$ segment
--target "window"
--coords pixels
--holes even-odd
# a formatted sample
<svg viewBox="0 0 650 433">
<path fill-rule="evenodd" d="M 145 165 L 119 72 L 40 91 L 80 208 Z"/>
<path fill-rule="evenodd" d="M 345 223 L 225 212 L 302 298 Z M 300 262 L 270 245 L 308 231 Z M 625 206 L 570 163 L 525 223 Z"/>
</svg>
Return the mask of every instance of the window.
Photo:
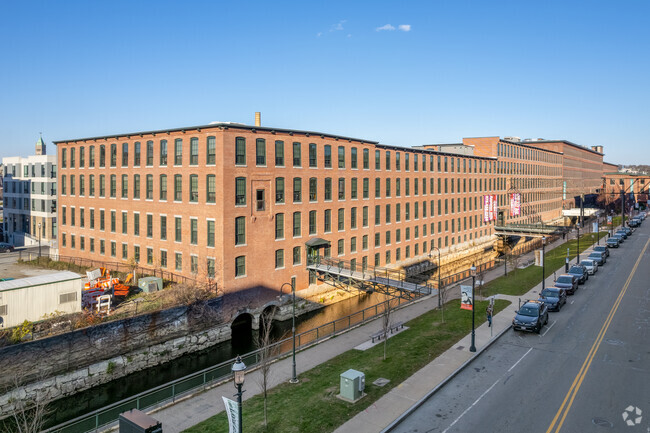
<svg viewBox="0 0 650 433">
<path fill-rule="evenodd" d="M 160 265 L 162 268 L 166 268 L 167 266 L 167 251 L 165 250 L 160 250 Z"/>
<path fill-rule="evenodd" d="M 141 175 L 137 174 L 135 175 L 134 176 L 134 191 L 133 195 L 134 199 L 139 199 L 140 197 L 140 176 Z"/>
<path fill-rule="evenodd" d="M 127 260 L 128 258 L 128 244 L 126 243 L 122 243 L 122 258 L 123 260 Z"/>
<path fill-rule="evenodd" d="M 246 142 L 244 137 L 236 137 L 235 160 L 235 165 L 246 165 Z"/>
<path fill-rule="evenodd" d="M 183 146 L 182 139 L 175 139 L 174 146 L 174 165 L 182 165 L 182 148 Z"/>
<path fill-rule="evenodd" d="M 182 175 L 178 174 L 174 176 L 174 201 L 182 201 Z"/>
<path fill-rule="evenodd" d="M 182 218 L 180 217 L 175 217 L 175 241 L 178 242 L 182 242 Z"/>
<path fill-rule="evenodd" d="M 212 258 L 208 258 L 206 263 L 207 269 L 207 274 L 209 278 L 214 278 L 216 273 L 215 264 L 215 259 Z"/>
<path fill-rule="evenodd" d="M 113 142 L 110 146 L 110 167 L 116 167 L 117 155 L 117 144 Z M 72 162 L 73 158 L 72 157 L 72 150 L 71 153 L 71 166 L 74 166 Z"/>
<path fill-rule="evenodd" d="M 116 243 L 115 241 L 111 241 L 111 257 L 116 257 Z M 138 262 L 138 257 L 136 257 L 136 262 Z M 138 248 L 137 246 L 136 248 Z"/>
<path fill-rule="evenodd" d="M 302 201 L 301 198 L 301 178 L 297 177 L 293 179 L 293 201 L 294 203 L 298 203 Z"/>
<path fill-rule="evenodd" d="M 337 243 L 337 253 L 339 256 L 344 255 L 345 251 L 344 250 L 344 239 L 339 239 Z"/>
<path fill-rule="evenodd" d="M 369 169 L 369 150 L 367 149 L 363 149 L 363 169 Z"/>
<path fill-rule="evenodd" d="M 62 149 L 61 158 L 61 167 L 63 168 L 67 168 L 67 149 L 63 148 L 65 149 Z"/>
<path fill-rule="evenodd" d="M 216 140 L 214 136 L 209 136 L 208 138 L 207 136 L 206 151 L 206 164 L 210 165 L 214 165 L 216 162 Z"/>
<path fill-rule="evenodd" d="M 245 256 L 240 256 L 235 258 L 235 277 L 238 277 L 245 276 Z"/>
<path fill-rule="evenodd" d="M 124 198 L 128 198 L 128 176 L 127 174 L 123 174 L 121 178 L 121 197 Z"/>
<path fill-rule="evenodd" d="M 162 240 L 166 240 L 167 238 L 167 218 L 165 215 L 161 215 L 160 218 L 160 239 Z"/>
<path fill-rule="evenodd" d="M 199 142 L 198 138 L 194 137 L 193 136 L 190 140 L 190 165 L 198 165 L 199 154 Z"/>
<path fill-rule="evenodd" d="M 99 188 L 99 193 L 100 197 L 105 197 L 105 175 L 100 175 L 99 180 L 100 185 Z"/>
<path fill-rule="evenodd" d="M 279 213 L 275 215 L 275 239 L 277 240 L 284 239 L 284 215 L 283 213 Z"/>
<path fill-rule="evenodd" d="M 368 227 L 368 212 L 369 214 L 368 206 L 364 206 L 362 210 L 362 226 L 364 227 Z"/>
<path fill-rule="evenodd" d="M 331 232 L 331 212 L 330 208 L 325 210 L 324 219 L 324 232 L 327 233 Z"/>
<path fill-rule="evenodd" d="M 140 214 L 138 213 L 134 213 L 134 235 L 139 236 L 140 234 Z"/>
<path fill-rule="evenodd" d="M 265 209 L 265 190 L 263 189 L 257 189 L 256 192 L 256 210 L 259 211 L 264 211 Z"/>
<path fill-rule="evenodd" d="M 66 175 L 62 175 L 61 178 L 61 193 L 62 195 L 66 195 L 67 193 L 67 186 Z"/>
<path fill-rule="evenodd" d="M 332 161 L 331 156 L 332 158 L 331 149 L 331 145 L 325 145 L 324 148 L 324 167 L 327 168 L 331 168 L 332 166 Z"/>
<path fill-rule="evenodd" d="M 154 154 L 154 144 L 152 140 L 148 140 L 146 144 L 146 166 L 153 166 Z"/>
<path fill-rule="evenodd" d="M 160 143 L 160 165 L 162 166 L 166 166 L 167 164 L 167 158 L 168 154 L 167 145 L 167 140 L 161 140 Z"/>
<path fill-rule="evenodd" d="M 317 214 L 315 210 L 313 210 L 309 212 L 309 234 L 312 235 L 316 234 L 317 229 L 316 226 L 316 220 Z"/>
<path fill-rule="evenodd" d="M 317 147 L 315 143 L 310 143 L 309 146 L 309 167 L 313 167 L 311 168 L 317 167 Z"/>
<path fill-rule="evenodd" d="M 276 269 L 283 268 L 284 266 L 284 249 L 280 249 L 275 251 L 275 267 Z"/>
<path fill-rule="evenodd" d="M 153 200 L 153 176 L 152 174 L 148 174 L 147 176 L 146 174 L 146 199 L 149 200 Z"/>
<path fill-rule="evenodd" d="M 197 245 L 198 243 L 198 221 L 195 217 L 190 219 L 190 224 L 191 232 L 190 241 L 192 245 Z"/>
<path fill-rule="evenodd" d="M 345 230 L 345 209 L 343 208 L 339 208 L 338 211 L 338 219 L 337 223 L 338 227 L 338 230 L 341 231 Z"/>
<path fill-rule="evenodd" d="M 196 274 L 198 273 L 198 256 L 194 255 L 191 255 L 191 273 Z"/>
<path fill-rule="evenodd" d="M 175 270 L 180 271 L 182 271 L 182 254 L 180 253 L 175 253 Z"/>
<path fill-rule="evenodd" d="M 122 211 L 122 233 L 124 234 L 128 234 L 128 212 L 126 211 Z"/>
<path fill-rule="evenodd" d="M 265 166 L 266 164 L 266 144 L 265 139 L 259 138 L 257 139 L 256 140 L 256 165 L 259 166 Z"/>
<path fill-rule="evenodd" d="M 95 185 L 94 178 L 95 180 L 95 175 L 90 175 L 89 178 L 89 194 L 90 196 L 94 196 L 95 194 Z"/>
<path fill-rule="evenodd" d="M 345 200 L 345 178 L 339 178 L 338 181 L 338 199 L 341 200 Z"/>
<path fill-rule="evenodd" d="M 282 167 L 285 165 L 284 160 L 284 142 L 280 140 L 276 140 L 275 143 L 275 165 L 278 167 Z"/>
<path fill-rule="evenodd" d="M 309 179 L 309 200 L 312 201 L 317 201 L 317 178 L 313 177 Z"/>
<path fill-rule="evenodd" d="M 332 199 L 332 179 L 330 178 L 326 178 L 325 181 L 325 186 L 324 197 L 325 201 L 331 201 Z"/>
<path fill-rule="evenodd" d="M 216 176 L 214 175 L 207 175 L 206 182 L 206 202 L 209 203 L 215 203 L 216 201 Z"/>
<path fill-rule="evenodd" d="M 161 173 L 160 178 L 160 200 L 162 201 L 166 201 L 167 199 L 167 175 Z"/>
<path fill-rule="evenodd" d="M 190 175 L 190 202 L 194 202 L 194 203 L 198 202 L 198 175 Z"/>
<path fill-rule="evenodd" d="M 111 213 L 110 229 L 112 233 L 115 233 L 116 231 L 116 211 L 112 210 Z M 74 215 L 74 212 L 71 212 L 72 215 Z M 75 223 L 71 224 L 74 225 L 74 224 Z"/>
<path fill-rule="evenodd" d="M 379 225 L 381 224 L 381 220 L 380 218 L 381 214 L 380 205 L 376 205 L 375 208 L 375 225 Z"/>
<path fill-rule="evenodd" d="M 147 264 L 151 265 L 152 263 L 153 265 L 153 250 L 151 247 L 147 247 Z"/>
<path fill-rule="evenodd" d="M 245 217 L 236 217 L 235 220 L 235 245 L 243 245 L 246 243 L 245 234 Z"/>
<path fill-rule="evenodd" d="M 301 212 L 294 212 L 293 215 L 293 236 L 296 237 L 300 237 L 301 235 Z"/>
<path fill-rule="evenodd" d="M 357 169 L 358 164 L 357 149 L 358 148 L 354 147 L 351 150 L 351 160 L 350 164 L 352 169 Z"/>
<path fill-rule="evenodd" d="M 140 166 L 141 158 L 141 146 L 140 142 L 135 142 L 134 145 L 134 166 Z"/>
<path fill-rule="evenodd" d="M 105 165 L 106 154 L 105 145 L 100 145 L 99 156 L 99 167 L 103 168 Z"/>
<path fill-rule="evenodd" d="M 350 222 L 350 226 L 352 229 L 356 229 L 357 227 L 357 209 L 358 208 L 354 207 L 352 208 L 351 209 Z"/>
<path fill-rule="evenodd" d="M 345 150 L 344 146 L 339 146 L 338 149 L 338 168 L 345 168 Z"/>
<path fill-rule="evenodd" d="M 207 246 L 210 247 L 214 247 L 215 245 L 215 221 L 213 220 L 207 220 Z"/>
<path fill-rule="evenodd" d="M 242 177 L 238 177 L 236 180 L 236 197 L 235 206 L 246 206 L 246 178 Z"/>
<path fill-rule="evenodd" d="M 147 223 L 147 231 L 146 235 L 148 238 L 152 238 L 153 236 L 153 216 L 152 214 L 148 214 L 146 215 Z"/>
<path fill-rule="evenodd" d="M 293 166 L 296 167 L 301 167 L 301 143 L 297 142 L 293 142 Z"/>
<path fill-rule="evenodd" d="M 128 167 L 128 152 L 129 144 L 127 143 L 122 143 L 122 157 L 121 166 L 124 167 Z"/>
<path fill-rule="evenodd" d="M 105 254 L 105 241 L 104 239 L 100 239 L 100 254 L 103 255 Z"/>
<path fill-rule="evenodd" d="M 369 178 L 364 178 L 363 181 L 363 198 L 365 199 L 369 198 Z"/>
<path fill-rule="evenodd" d="M 297 265 L 301 264 L 301 247 L 299 246 L 297 246 L 293 248 L 293 265 Z"/>
<path fill-rule="evenodd" d="M 105 230 L 105 212 L 102 208 L 100 211 L 100 230 L 103 231 Z"/>
<path fill-rule="evenodd" d="M 351 199 L 356 200 L 358 197 L 357 178 L 352 178 L 351 181 Z"/>
</svg>

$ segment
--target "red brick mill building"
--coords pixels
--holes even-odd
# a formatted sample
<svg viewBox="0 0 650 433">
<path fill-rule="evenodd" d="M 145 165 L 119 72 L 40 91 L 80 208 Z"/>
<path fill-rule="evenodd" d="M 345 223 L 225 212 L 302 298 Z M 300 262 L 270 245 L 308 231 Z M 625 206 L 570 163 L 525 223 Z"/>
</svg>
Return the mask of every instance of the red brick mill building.
<svg viewBox="0 0 650 433">
<path fill-rule="evenodd" d="M 161 269 L 190 277 L 212 276 L 227 293 L 261 286 L 279 291 L 282 284 L 295 277 L 298 291 L 311 283 L 306 269 L 309 239 L 325 239 L 331 246 L 319 252 L 364 266 L 400 266 L 424 260 L 433 246 L 441 249 L 443 256 L 462 251 L 481 251 L 492 245 L 492 223 L 483 223 L 482 198 L 497 186 L 497 157 L 454 154 L 430 149 L 387 146 L 372 141 L 323 133 L 227 123 L 214 123 L 209 125 L 58 141 L 60 238 L 58 251 L 62 257 L 84 257 L 108 262 L 137 260 L 142 266 Z"/>
</svg>

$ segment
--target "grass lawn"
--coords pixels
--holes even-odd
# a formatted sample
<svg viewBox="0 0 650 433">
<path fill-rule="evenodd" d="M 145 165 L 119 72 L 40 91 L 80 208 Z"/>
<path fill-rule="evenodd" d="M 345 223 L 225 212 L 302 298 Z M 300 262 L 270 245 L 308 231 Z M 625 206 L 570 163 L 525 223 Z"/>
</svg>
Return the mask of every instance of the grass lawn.
<svg viewBox="0 0 650 433">
<path fill-rule="evenodd" d="M 493 295 L 497 293 L 517 296 L 522 295 L 541 282 L 541 269 L 537 266 L 532 265 L 524 269 L 516 269 L 509 272 L 507 276 L 503 276 L 489 282 L 483 286 L 482 295 L 487 296 Z M 564 273 L 564 266 L 568 247 L 570 260 L 577 256 L 577 240 L 573 239 L 551 250 L 547 250 L 545 259 L 546 261 L 545 267 L 546 277 L 552 275 L 554 271 L 560 269 L 560 273 Z M 597 239 L 597 233 L 588 233 L 580 236 L 580 252 L 584 251 L 592 245 Z M 601 239 L 607 237 L 607 232 L 600 232 Z"/>
<path fill-rule="evenodd" d="M 365 351 L 350 350 L 301 375 L 299 384 L 281 384 L 270 391 L 268 399 L 268 427 L 263 426 L 263 399 L 259 394 L 243 403 L 243 431 L 268 432 L 331 432 L 374 402 L 453 345 L 471 330 L 471 312 L 460 309 L 460 300 L 452 300 L 445 305 L 445 323 L 440 323 L 440 311 L 436 309 L 406 323 L 409 329 L 388 339 L 387 359 L 383 361 L 383 343 Z M 349 369 L 354 369 L 365 373 L 366 378 L 365 397 L 353 404 L 342 401 L 335 397 L 339 392 L 340 374 Z M 227 416 L 223 412 L 185 431 L 187 432 L 228 432 Z M 477 301 L 477 325 L 485 322 L 486 301 Z M 381 388 L 371 383 L 380 377 L 389 379 L 390 383 Z M 497 300 L 495 306 L 497 312 L 509 305 L 509 301 Z"/>
</svg>

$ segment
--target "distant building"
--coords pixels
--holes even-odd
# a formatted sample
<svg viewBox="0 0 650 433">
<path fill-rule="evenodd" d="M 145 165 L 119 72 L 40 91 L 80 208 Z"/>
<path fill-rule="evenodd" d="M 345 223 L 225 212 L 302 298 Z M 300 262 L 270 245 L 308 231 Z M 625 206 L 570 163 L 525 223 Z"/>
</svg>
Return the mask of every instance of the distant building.
<svg viewBox="0 0 650 433">
<path fill-rule="evenodd" d="M 56 155 L 45 155 L 46 146 L 41 137 L 36 144 L 36 153 L 42 153 L 25 158 L 21 157 L 6 157 L 1 160 L 4 171 L 3 182 L 3 192 L 4 204 L 3 208 L 4 240 L 17 246 L 38 244 L 39 240 L 45 245 L 57 238 L 57 215 L 56 210 L 57 188 L 57 166 Z"/>
</svg>

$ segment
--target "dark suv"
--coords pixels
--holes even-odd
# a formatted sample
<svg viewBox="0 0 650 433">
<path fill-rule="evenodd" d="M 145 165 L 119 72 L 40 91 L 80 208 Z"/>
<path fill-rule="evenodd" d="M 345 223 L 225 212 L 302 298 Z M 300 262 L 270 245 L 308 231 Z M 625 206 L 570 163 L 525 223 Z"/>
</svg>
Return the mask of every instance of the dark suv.
<svg viewBox="0 0 650 433">
<path fill-rule="evenodd" d="M 604 252 L 607 258 L 610 254 L 608 246 L 603 246 L 597 245 L 599 246 L 594 246 L 593 250 L 599 252 Z"/>
<path fill-rule="evenodd" d="M 512 322 L 514 330 L 518 330 L 535 332 L 539 334 L 543 326 L 548 323 L 548 309 L 545 303 L 537 300 L 529 300 L 521 306 Z"/>
<path fill-rule="evenodd" d="M 580 264 L 577 264 L 572 266 L 569 270 L 568 274 L 573 275 L 575 275 L 578 279 L 578 284 L 584 284 L 589 277 L 588 274 L 587 270 L 584 266 Z"/>
<path fill-rule="evenodd" d="M 576 275 L 568 274 L 563 274 L 558 277 L 554 285 L 557 287 L 565 289 L 568 295 L 573 295 L 578 287 L 578 278 Z"/>
</svg>

